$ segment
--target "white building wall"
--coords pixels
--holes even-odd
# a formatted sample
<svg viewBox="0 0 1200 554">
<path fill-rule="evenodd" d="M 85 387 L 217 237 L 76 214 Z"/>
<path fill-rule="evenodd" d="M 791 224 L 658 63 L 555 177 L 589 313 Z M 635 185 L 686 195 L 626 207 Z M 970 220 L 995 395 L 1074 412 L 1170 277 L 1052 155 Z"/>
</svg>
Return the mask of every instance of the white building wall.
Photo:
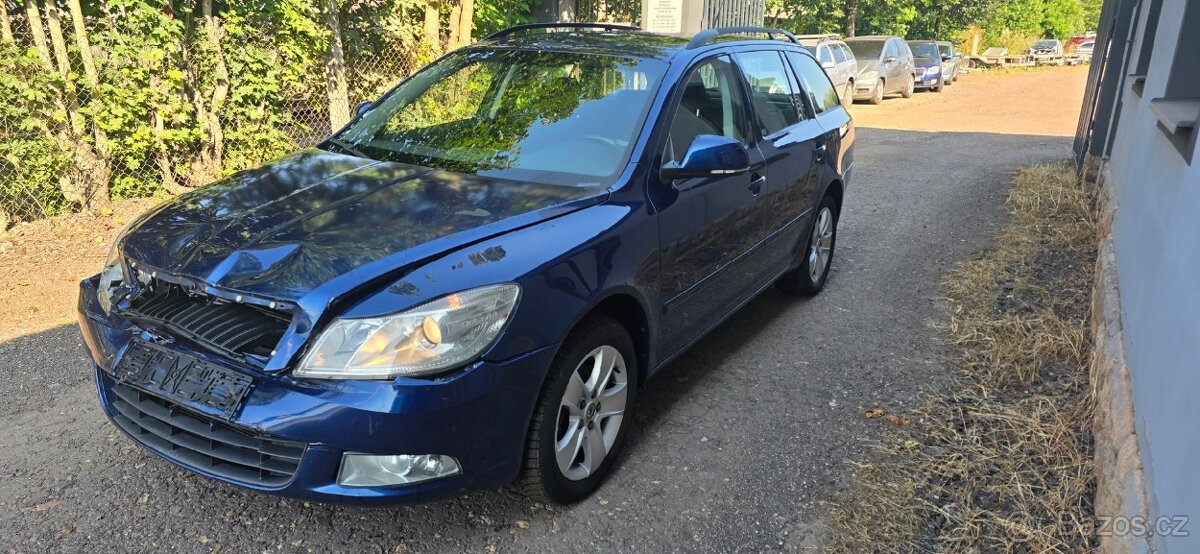
<svg viewBox="0 0 1200 554">
<path fill-rule="evenodd" d="M 1133 385 L 1133 403 L 1152 518 L 1162 516 L 1190 516 L 1190 537 L 1158 537 L 1153 540 L 1162 551 L 1200 552 L 1200 153 L 1194 154 L 1191 166 L 1167 139 L 1148 106 L 1151 99 L 1163 96 L 1187 0 L 1164 0 L 1143 94 L 1139 97 L 1127 87 L 1122 92 L 1122 108 L 1108 168 L 1117 208 L 1113 227 L 1125 337 L 1125 351 Z M 1141 51 L 1142 20 L 1129 67 L 1137 67 L 1136 53 Z"/>
</svg>

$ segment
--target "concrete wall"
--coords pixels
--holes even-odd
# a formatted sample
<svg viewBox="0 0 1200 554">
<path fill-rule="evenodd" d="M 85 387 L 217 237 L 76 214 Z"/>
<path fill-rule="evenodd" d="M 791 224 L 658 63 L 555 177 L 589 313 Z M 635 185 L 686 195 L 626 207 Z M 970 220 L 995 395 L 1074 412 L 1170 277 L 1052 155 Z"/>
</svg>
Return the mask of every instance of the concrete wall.
<svg viewBox="0 0 1200 554">
<path fill-rule="evenodd" d="M 1118 279 L 1125 359 L 1132 384 L 1133 413 L 1151 520 L 1160 516 L 1190 516 L 1190 537 L 1154 537 L 1150 544 L 1159 551 L 1200 552 L 1200 153 L 1194 154 L 1191 166 L 1169 141 L 1148 106 L 1151 99 L 1163 96 L 1188 0 L 1164 0 L 1143 93 L 1137 96 L 1126 82 L 1121 99 L 1118 127 L 1107 168 L 1107 188 L 1115 204 L 1112 234 Z M 1148 10 L 1142 8 L 1129 67 L 1137 67 Z"/>
</svg>

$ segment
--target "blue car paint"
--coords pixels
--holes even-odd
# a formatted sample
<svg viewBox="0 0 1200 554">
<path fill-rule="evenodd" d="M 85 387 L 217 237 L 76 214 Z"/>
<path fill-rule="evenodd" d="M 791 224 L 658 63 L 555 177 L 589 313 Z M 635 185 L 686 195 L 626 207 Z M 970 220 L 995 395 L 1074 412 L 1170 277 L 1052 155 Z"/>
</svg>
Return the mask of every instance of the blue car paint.
<svg viewBox="0 0 1200 554">
<path fill-rule="evenodd" d="M 661 145 L 670 122 L 662 115 L 679 101 L 683 78 L 694 63 L 713 55 L 760 49 L 786 50 L 812 58 L 804 49 L 770 41 L 724 43 L 688 50 L 672 38 L 645 35 L 635 52 L 672 61 L 623 172 L 608 189 L 505 184 L 502 195 L 480 198 L 490 179 L 309 149 L 182 197 L 139 218 L 118 248 L 141 269 L 219 298 L 261 304 L 276 303 L 295 315 L 276 352 L 260 368 L 234 363 L 180 337 L 170 347 L 254 378 L 254 388 L 232 422 L 249 430 L 310 444 L 294 480 L 269 492 L 326 501 L 372 504 L 414 502 L 510 483 L 518 476 L 530 417 L 556 349 L 577 322 L 597 308 L 634 309 L 633 329 L 643 379 L 656 372 L 801 259 L 813 208 L 828 189 L 840 196 L 853 166 L 854 127 L 840 106 L 769 137 L 751 137 L 749 173 L 660 183 Z M 388 315 L 453 292 L 501 282 L 519 283 L 523 295 L 502 336 L 475 362 L 440 377 L 386 381 L 299 380 L 290 374 L 308 342 L 332 319 Z M 337 466 L 345 451 L 385 454 L 434 453 L 454 456 L 463 466 L 462 474 L 407 486 L 366 489 L 337 486 Z M 96 277 L 81 282 L 80 326 L 94 361 L 100 402 L 111 417 L 111 372 L 131 338 L 155 336 L 99 309 Z M 355 210 L 318 223 L 305 211 L 334 204 L 335 210 Z M 714 268 L 704 252 L 732 252 Z M 238 483 L 163 456 L 190 470 L 242 486 Z M 212 409 L 172 399 L 192 410 L 216 416 Z M 527 46 L 512 38 L 497 47 Z M 747 190 L 757 181 L 763 184 L 756 195 Z M 602 53 L 611 43 L 589 46 Z"/>
</svg>

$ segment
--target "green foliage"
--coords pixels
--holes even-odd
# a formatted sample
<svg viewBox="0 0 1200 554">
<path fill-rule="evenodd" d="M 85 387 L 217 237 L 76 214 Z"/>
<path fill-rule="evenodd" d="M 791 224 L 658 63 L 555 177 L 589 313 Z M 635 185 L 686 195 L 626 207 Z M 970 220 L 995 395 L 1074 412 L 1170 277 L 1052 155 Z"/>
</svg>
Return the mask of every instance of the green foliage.
<svg viewBox="0 0 1200 554">
<path fill-rule="evenodd" d="M 46 71 L 36 51 L 0 43 L 0 100 L 0 122 L 5 123 L 0 128 L 0 211 L 11 217 L 29 220 L 42 214 L 58 214 L 69 207 L 59 188 L 59 177 L 72 162 L 71 156 L 61 150 L 53 134 L 65 121 L 66 114 L 58 105 L 63 82 L 57 73 Z"/>
<path fill-rule="evenodd" d="M 1044 37 L 1066 38 L 1097 25 L 1101 0 L 767 0 L 768 22 L 798 33 L 835 33 L 844 31 L 847 15 L 853 6 L 857 6 L 856 35 L 885 34 L 916 38 L 931 38 L 951 40 L 976 24 L 983 29 L 985 45 L 1006 46 L 1012 51 L 1023 50 L 1036 39 Z"/>
<path fill-rule="evenodd" d="M 521 24 L 530 23 L 535 21 L 532 10 L 534 6 L 540 4 L 540 0 L 493 0 L 481 2 L 477 1 L 475 5 L 474 30 L 475 36 L 482 37 L 508 27 Z"/>
</svg>

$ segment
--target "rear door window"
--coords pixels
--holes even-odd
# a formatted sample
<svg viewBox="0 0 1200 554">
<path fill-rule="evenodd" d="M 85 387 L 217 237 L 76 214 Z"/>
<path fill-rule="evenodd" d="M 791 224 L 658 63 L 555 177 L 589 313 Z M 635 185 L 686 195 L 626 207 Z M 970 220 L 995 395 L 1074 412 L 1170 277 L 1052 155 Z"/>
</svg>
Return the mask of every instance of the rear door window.
<svg viewBox="0 0 1200 554">
<path fill-rule="evenodd" d="M 791 79 L 778 50 L 744 52 L 737 54 L 737 60 L 748 83 L 752 97 L 751 102 L 757 114 L 763 136 L 770 135 L 799 122 L 800 116 L 792 96 L 798 92 L 793 88 Z"/>
</svg>

